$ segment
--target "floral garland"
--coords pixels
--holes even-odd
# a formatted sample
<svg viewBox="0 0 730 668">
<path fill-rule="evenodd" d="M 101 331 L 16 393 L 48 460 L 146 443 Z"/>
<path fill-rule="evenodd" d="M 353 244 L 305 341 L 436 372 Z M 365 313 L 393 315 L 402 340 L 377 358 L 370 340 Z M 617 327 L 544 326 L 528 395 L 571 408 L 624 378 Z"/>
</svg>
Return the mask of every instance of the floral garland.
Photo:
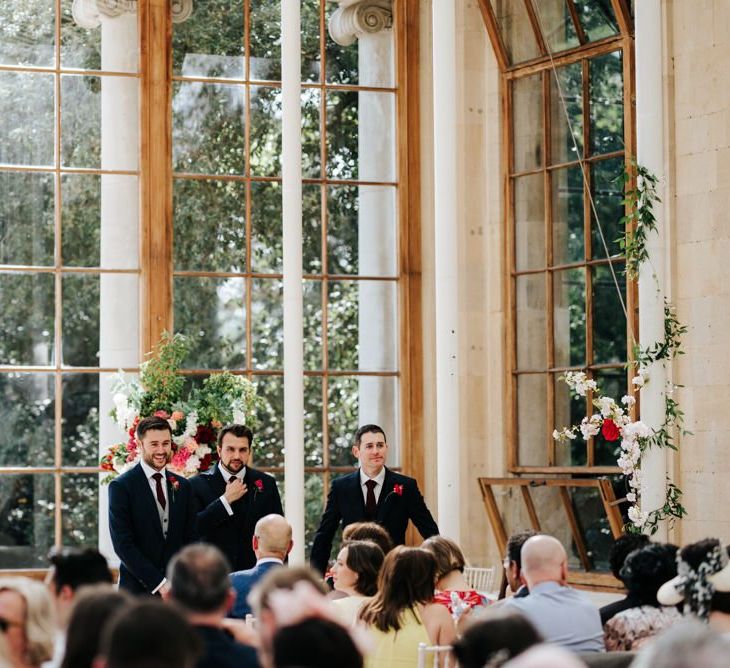
<svg viewBox="0 0 730 668">
<path fill-rule="evenodd" d="M 186 338 L 179 334 L 172 336 L 165 333 L 148 360 L 140 366 L 140 380 L 129 380 L 120 371 L 112 388 L 114 405 L 111 415 L 122 431 L 127 433 L 127 440 L 110 446 L 100 460 L 100 468 L 110 474 L 102 482 L 107 482 L 135 465 L 140 458 L 135 433 L 140 419 L 153 415 L 166 419 L 170 425 L 173 437 L 173 454 L 168 469 L 187 477 L 209 469 L 217 463 L 216 441 L 218 432 L 224 424 L 235 422 L 256 428 L 258 421 L 256 415 L 262 404 L 254 385 L 245 377 L 227 372 L 212 374 L 204 380 L 201 388 L 191 390 L 184 396 L 185 380 L 179 371 L 190 347 Z"/>
</svg>

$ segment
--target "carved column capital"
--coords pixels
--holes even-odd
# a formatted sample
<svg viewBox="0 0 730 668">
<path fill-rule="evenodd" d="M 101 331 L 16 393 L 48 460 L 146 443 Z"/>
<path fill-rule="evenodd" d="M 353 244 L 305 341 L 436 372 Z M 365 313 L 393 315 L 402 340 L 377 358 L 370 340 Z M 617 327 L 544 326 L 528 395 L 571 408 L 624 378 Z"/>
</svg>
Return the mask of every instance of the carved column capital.
<svg viewBox="0 0 730 668">
<path fill-rule="evenodd" d="M 73 0 L 72 13 L 74 20 L 79 26 L 89 29 L 99 27 L 102 16 L 113 18 L 128 13 L 135 13 L 137 8 L 137 0 Z M 193 0 L 171 0 L 172 19 L 174 23 L 179 23 L 188 19 L 192 13 L 193 7 Z"/>
<path fill-rule="evenodd" d="M 334 0 L 339 2 L 339 7 L 330 17 L 328 25 L 330 35 L 334 41 L 342 46 L 349 46 L 363 34 L 374 33 L 391 28 L 393 23 L 392 0 Z"/>
</svg>

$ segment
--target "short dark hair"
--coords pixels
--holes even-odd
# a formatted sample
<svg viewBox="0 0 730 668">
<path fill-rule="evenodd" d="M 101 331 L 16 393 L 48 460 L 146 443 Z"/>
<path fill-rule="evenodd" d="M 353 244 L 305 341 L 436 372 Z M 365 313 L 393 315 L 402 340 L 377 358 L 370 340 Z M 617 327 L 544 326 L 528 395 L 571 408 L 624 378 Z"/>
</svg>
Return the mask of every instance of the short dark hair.
<svg viewBox="0 0 730 668">
<path fill-rule="evenodd" d="M 531 530 L 525 530 L 512 534 L 509 538 L 507 544 L 507 557 L 510 561 L 515 563 L 521 571 L 521 549 L 525 542 L 530 538 L 538 535 L 538 532 Z"/>
<path fill-rule="evenodd" d="M 649 544 L 650 540 L 648 536 L 644 534 L 624 534 L 615 540 L 609 551 L 609 566 L 611 571 L 616 579 L 621 579 L 620 572 L 628 555 L 635 550 L 645 546 Z"/>
<path fill-rule="evenodd" d="M 355 587 L 356 591 L 364 596 L 372 596 L 376 593 L 378 576 L 384 560 L 384 554 L 382 550 L 376 543 L 369 541 L 351 541 L 342 546 L 347 549 L 346 564 L 358 577 Z"/>
<path fill-rule="evenodd" d="M 106 658 L 107 668 L 194 668 L 201 651 L 201 644 L 196 633 L 180 611 L 173 606 L 148 598 L 125 607 L 112 617 L 103 632 L 100 647 L 102 656 Z"/>
<path fill-rule="evenodd" d="M 231 568 L 225 556 L 216 546 L 202 543 L 187 546 L 172 558 L 167 569 L 167 578 L 170 584 L 170 597 L 188 611 L 204 613 L 216 611 L 224 605 L 232 584 L 229 575 Z"/>
<path fill-rule="evenodd" d="M 342 537 L 343 545 L 348 542 L 367 540 L 376 543 L 386 555 L 393 547 L 393 543 L 389 533 L 383 526 L 375 522 L 357 522 L 347 525 L 343 530 Z"/>
<path fill-rule="evenodd" d="M 640 601 L 640 605 L 659 606 L 656 596 L 659 587 L 677 575 L 676 553 L 678 549 L 675 545 L 659 543 L 651 543 L 632 552 L 628 555 L 620 572 L 620 577 L 630 594 L 634 595 Z"/>
<path fill-rule="evenodd" d="M 387 443 L 387 439 L 384 430 L 380 426 L 373 424 L 367 424 L 362 426 L 356 431 L 354 439 L 354 445 L 359 447 L 361 440 L 363 435 L 367 433 L 379 433 L 383 435 L 383 440 Z"/>
<path fill-rule="evenodd" d="M 151 416 L 140 420 L 136 428 L 136 435 L 138 439 L 142 440 L 144 436 L 148 431 L 155 430 L 165 430 L 169 431 L 172 437 L 172 428 L 167 420 L 158 416 Z"/>
<path fill-rule="evenodd" d="M 245 425 L 233 423 L 225 426 L 219 432 L 217 440 L 217 446 L 221 448 L 224 436 L 230 433 L 231 434 L 238 438 L 247 438 L 250 449 L 253 445 L 253 431 Z"/>
<path fill-rule="evenodd" d="M 79 586 L 100 583 L 112 583 L 113 579 L 105 558 L 98 550 L 90 547 L 78 548 L 64 547 L 59 549 L 53 549 L 50 553 L 48 559 L 53 568 L 52 573 L 52 581 L 57 591 L 67 585 L 74 592 Z"/>
<path fill-rule="evenodd" d="M 273 657 L 275 666 L 306 668 L 329 668 L 333 666 L 345 666 L 353 668 L 363 667 L 363 658 L 346 629 L 341 625 L 329 620 L 311 617 L 293 625 L 285 626 L 277 630 L 273 638 Z"/>
</svg>

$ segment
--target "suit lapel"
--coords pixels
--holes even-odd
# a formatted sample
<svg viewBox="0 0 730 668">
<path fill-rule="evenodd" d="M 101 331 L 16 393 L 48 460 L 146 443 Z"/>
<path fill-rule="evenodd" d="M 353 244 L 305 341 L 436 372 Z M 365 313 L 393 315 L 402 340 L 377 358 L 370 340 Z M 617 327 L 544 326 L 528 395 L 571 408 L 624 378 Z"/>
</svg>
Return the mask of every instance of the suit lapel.
<svg viewBox="0 0 730 668">
<path fill-rule="evenodd" d="M 381 519 L 382 512 L 387 502 L 389 501 L 393 491 L 393 475 L 386 466 L 385 472 L 386 471 L 381 491 L 376 508 L 376 519 Z"/>
<path fill-rule="evenodd" d="M 352 498 L 352 502 L 356 508 L 360 510 L 360 516 L 364 518 L 366 517 L 366 511 L 365 502 L 362 485 L 360 483 L 360 469 L 351 474 L 350 489 L 350 495 Z"/>
</svg>

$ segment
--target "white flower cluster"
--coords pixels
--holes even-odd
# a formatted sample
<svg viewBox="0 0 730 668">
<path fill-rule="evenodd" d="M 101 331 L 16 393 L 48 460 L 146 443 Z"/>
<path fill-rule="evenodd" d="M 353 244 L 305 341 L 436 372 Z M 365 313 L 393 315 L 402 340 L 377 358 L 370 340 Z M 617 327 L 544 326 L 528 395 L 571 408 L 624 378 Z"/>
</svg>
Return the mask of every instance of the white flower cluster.
<svg viewBox="0 0 730 668">
<path fill-rule="evenodd" d="M 137 411 L 134 407 L 130 405 L 128 396 L 124 392 L 120 391 L 114 394 L 113 398 L 114 406 L 114 413 L 118 426 L 126 433 L 132 425 L 137 417 Z"/>
<path fill-rule="evenodd" d="M 630 505 L 628 512 L 629 519 L 635 526 L 642 528 L 648 519 L 648 514 L 640 509 L 639 502 L 642 485 L 642 472 L 640 468 L 641 448 L 640 440 L 648 438 L 651 434 L 651 429 L 641 421 L 636 421 L 624 425 L 621 430 L 621 454 L 616 462 L 626 477 L 631 491 L 627 493 L 626 498 Z"/>
<path fill-rule="evenodd" d="M 564 428 L 559 431 L 556 429 L 552 432 L 553 439 L 560 443 L 564 443 L 577 438 L 576 429 L 577 428 L 573 427 L 571 428 Z"/>
<path fill-rule="evenodd" d="M 186 418 L 186 424 L 183 433 L 178 436 L 174 436 L 173 439 L 174 443 L 179 446 L 183 445 L 188 439 L 192 439 L 197 432 L 198 426 L 198 415 L 196 411 L 191 411 Z"/>
<path fill-rule="evenodd" d="M 584 372 L 566 372 L 564 379 L 567 385 L 572 389 L 580 396 L 586 396 L 588 390 L 597 391 L 597 383 L 593 380 L 589 380 Z"/>
<path fill-rule="evenodd" d="M 237 424 L 246 424 L 246 412 L 245 408 L 246 406 L 245 402 L 243 398 L 238 398 L 231 403 L 231 405 L 233 416 L 233 422 Z"/>
<path fill-rule="evenodd" d="M 638 374 L 631 381 L 634 386 L 639 389 L 643 388 L 649 380 L 648 370 L 642 367 L 638 369 Z"/>
</svg>

